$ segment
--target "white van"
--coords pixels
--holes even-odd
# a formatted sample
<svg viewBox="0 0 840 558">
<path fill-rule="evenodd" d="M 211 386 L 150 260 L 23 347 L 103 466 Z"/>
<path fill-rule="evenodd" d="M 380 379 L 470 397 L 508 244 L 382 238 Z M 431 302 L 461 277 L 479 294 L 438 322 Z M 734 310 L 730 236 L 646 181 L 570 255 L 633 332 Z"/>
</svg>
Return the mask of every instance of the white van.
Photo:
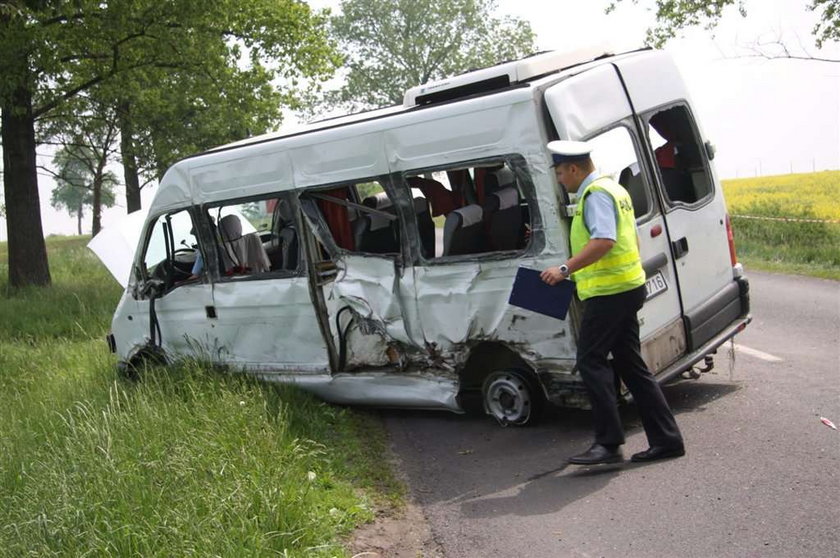
<svg viewBox="0 0 840 558">
<path fill-rule="evenodd" d="M 546 144 L 555 138 L 590 141 L 596 166 L 628 188 L 634 203 L 649 296 L 640 317 L 643 356 L 662 382 L 690 370 L 749 323 L 748 284 L 737 261 L 722 192 L 711 163 L 714 151 L 703 135 L 676 67 L 667 54 L 649 49 L 612 56 L 592 49 L 568 53 L 547 53 L 410 89 L 402 106 L 311 124 L 300 129 L 252 138 L 185 159 L 167 171 L 149 211 L 124 294 L 115 313 L 109 342 L 125 366 L 147 356 L 198 356 L 273 380 L 294 383 L 335 403 L 462 410 L 465 395 L 481 394 L 486 411 L 504 424 L 526 424 L 546 401 L 572 407 L 589 403 L 575 366 L 579 300 L 562 321 L 507 304 L 518 267 L 541 270 L 569 257 L 569 228 L 574 202 L 556 182 Z"/>
</svg>

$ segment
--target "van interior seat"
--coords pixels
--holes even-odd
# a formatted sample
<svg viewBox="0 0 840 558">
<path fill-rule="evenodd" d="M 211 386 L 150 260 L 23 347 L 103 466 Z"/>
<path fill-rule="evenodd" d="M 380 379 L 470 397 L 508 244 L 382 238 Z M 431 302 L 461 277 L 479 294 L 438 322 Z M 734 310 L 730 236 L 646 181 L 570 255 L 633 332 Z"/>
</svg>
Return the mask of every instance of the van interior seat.
<svg viewBox="0 0 840 558">
<path fill-rule="evenodd" d="M 435 225 L 430 210 L 428 201 L 423 197 L 415 197 L 413 200 L 414 210 L 416 217 L 423 255 L 426 259 L 435 257 Z"/>
<path fill-rule="evenodd" d="M 399 226 L 397 220 L 392 220 L 381 214 L 360 211 L 361 214 L 356 221 L 354 232 L 356 240 L 356 250 L 372 253 L 390 253 L 399 252 Z M 393 204 L 384 192 L 363 199 L 363 205 L 387 213 L 395 215 Z"/>
<path fill-rule="evenodd" d="M 633 163 L 621 171 L 618 182 L 627 190 L 630 195 L 634 210 L 634 213 L 637 218 L 648 213 L 649 208 L 643 180 L 637 163 Z"/>
<path fill-rule="evenodd" d="M 271 263 L 259 237 L 256 233 L 242 234 L 242 223 L 236 215 L 226 215 L 219 220 L 219 231 L 222 239 L 226 273 L 263 273 L 270 269 Z"/>
<path fill-rule="evenodd" d="M 491 194 L 512 186 L 515 186 L 515 176 L 512 170 L 505 166 L 487 174 L 484 179 L 485 197 Z"/>
<path fill-rule="evenodd" d="M 452 255 L 476 253 L 484 251 L 483 240 L 483 208 L 476 204 L 471 204 L 448 213 L 444 226 L 443 256 Z"/>
<path fill-rule="evenodd" d="M 491 250 L 514 250 L 518 248 L 522 237 L 522 212 L 520 208 L 519 194 L 515 187 L 511 186 L 488 195 L 484 208 L 484 219 L 486 226 L 488 245 Z"/>
</svg>

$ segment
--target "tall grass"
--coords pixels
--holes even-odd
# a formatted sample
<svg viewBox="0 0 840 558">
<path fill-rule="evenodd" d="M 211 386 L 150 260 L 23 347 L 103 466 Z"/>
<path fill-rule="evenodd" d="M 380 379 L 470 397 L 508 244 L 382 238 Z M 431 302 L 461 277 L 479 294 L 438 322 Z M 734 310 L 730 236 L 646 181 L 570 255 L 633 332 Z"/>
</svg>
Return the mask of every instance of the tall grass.
<svg viewBox="0 0 840 558">
<path fill-rule="evenodd" d="M 221 372 L 197 362 L 145 370 L 138 381 L 122 380 L 114 372 L 115 361 L 102 340 L 121 290 L 89 252 L 80 237 L 48 240 L 53 284 L 52 288 L 15 290 L 8 288 L 5 245 L 0 244 L 0 398 L 0 493 L 0 556 L 47 555 L 221 555 L 344 556 L 341 538 L 360 523 L 371 519 L 373 504 L 400 499 L 402 489 L 381 461 L 385 441 L 377 420 L 366 414 L 328 405 L 291 388 L 264 384 L 239 374 Z"/>
<path fill-rule="evenodd" d="M 840 279 L 840 223 L 832 222 L 840 219 L 840 171 L 825 171 L 820 173 L 787 175 L 723 181 L 725 195 L 732 219 L 739 259 L 749 266 Z M 756 219 L 747 217 L 765 217 L 770 219 Z M 776 220 L 780 218 L 792 219 L 788 221 Z"/>
</svg>

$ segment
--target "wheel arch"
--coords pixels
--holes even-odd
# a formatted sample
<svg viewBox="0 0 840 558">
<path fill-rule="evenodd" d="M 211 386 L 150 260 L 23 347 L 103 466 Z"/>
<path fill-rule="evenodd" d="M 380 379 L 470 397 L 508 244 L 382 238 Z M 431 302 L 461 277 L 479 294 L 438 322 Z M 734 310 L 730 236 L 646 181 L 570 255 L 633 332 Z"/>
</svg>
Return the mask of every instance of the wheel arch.
<svg viewBox="0 0 840 558">
<path fill-rule="evenodd" d="M 510 369 L 519 370 L 528 375 L 545 398 L 547 396 L 546 391 L 535 369 L 514 349 L 504 343 L 487 341 L 476 344 L 471 350 L 469 356 L 459 374 L 460 390 L 480 390 L 483 382 L 488 375 L 495 370 Z"/>
</svg>

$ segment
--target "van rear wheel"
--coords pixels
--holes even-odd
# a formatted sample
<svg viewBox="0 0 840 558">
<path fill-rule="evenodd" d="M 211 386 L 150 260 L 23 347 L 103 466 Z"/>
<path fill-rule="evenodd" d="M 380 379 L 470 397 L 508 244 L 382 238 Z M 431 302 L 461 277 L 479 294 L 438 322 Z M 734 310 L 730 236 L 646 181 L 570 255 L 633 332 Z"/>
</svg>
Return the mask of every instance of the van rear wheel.
<svg viewBox="0 0 840 558">
<path fill-rule="evenodd" d="M 523 426 L 533 424 L 537 419 L 543 407 L 543 396 L 533 379 L 525 372 L 519 370 L 511 369 L 495 371 L 488 375 L 482 385 L 482 393 L 485 412 L 494 418 L 503 426 Z"/>
</svg>

